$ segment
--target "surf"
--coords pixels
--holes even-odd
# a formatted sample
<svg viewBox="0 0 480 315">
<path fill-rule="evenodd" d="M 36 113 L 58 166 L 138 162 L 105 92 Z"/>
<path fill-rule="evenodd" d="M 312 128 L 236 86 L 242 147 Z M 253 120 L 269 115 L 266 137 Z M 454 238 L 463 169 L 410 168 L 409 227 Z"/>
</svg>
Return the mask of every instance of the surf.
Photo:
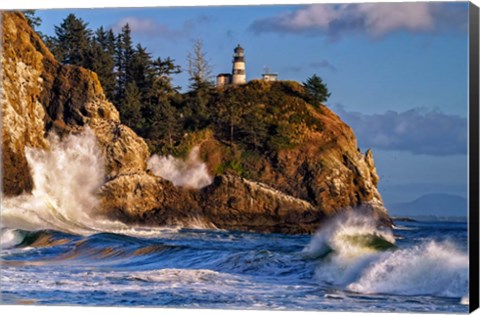
<svg viewBox="0 0 480 315">
<path fill-rule="evenodd" d="M 45 149 L 25 147 L 25 154 L 32 177 L 34 185 L 32 192 L 13 197 L 7 197 L 2 199 L 1 224 L 1 246 L 8 248 L 20 244 L 26 234 L 22 231 L 58 231 L 71 234 L 88 236 L 97 233 L 107 232 L 144 237 L 161 235 L 164 231 L 178 230 L 179 227 L 163 227 L 147 228 L 127 225 L 121 222 L 107 219 L 98 213 L 99 199 L 98 193 L 105 181 L 105 161 L 94 132 L 87 126 L 79 133 L 67 135 L 61 138 L 52 132 L 48 137 L 49 148 Z"/>
<path fill-rule="evenodd" d="M 390 229 L 384 229 L 377 226 L 373 218 L 353 213 L 346 213 L 335 217 L 326 223 L 316 234 L 302 252 L 307 257 L 318 260 L 314 278 L 321 283 L 331 284 L 346 291 L 364 294 L 390 294 L 410 296 L 432 296 L 461 298 L 464 304 L 468 299 L 468 254 L 460 249 L 455 243 L 447 240 L 439 241 L 426 239 L 415 245 L 404 248 L 398 247 L 395 243 L 395 238 Z"/>
<path fill-rule="evenodd" d="M 94 210 L 99 204 L 96 193 L 104 182 L 104 161 L 94 133 L 89 128 L 85 128 L 81 133 L 68 135 L 62 139 L 53 133 L 48 136 L 49 149 L 26 148 L 25 153 L 34 184 L 32 192 L 15 197 L 5 198 L 2 203 L 2 227 L 29 231 L 44 230 L 55 230 L 78 234 L 90 234 L 99 229 L 98 224 L 93 220 Z"/>
<path fill-rule="evenodd" d="M 349 256 L 356 256 L 381 250 L 391 249 L 395 247 L 395 239 L 390 228 L 380 226 L 374 217 L 363 211 L 359 213 L 351 211 L 346 211 L 338 214 L 326 221 L 315 234 L 309 244 L 302 250 L 302 254 L 311 258 L 321 258 L 333 253 L 336 255 Z"/>
</svg>

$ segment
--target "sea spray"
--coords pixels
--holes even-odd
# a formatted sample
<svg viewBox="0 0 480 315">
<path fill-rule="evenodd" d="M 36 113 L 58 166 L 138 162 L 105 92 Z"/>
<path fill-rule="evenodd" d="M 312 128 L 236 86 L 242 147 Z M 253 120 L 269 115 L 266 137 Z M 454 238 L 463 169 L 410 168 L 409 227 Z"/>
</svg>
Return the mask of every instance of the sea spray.
<svg viewBox="0 0 480 315">
<path fill-rule="evenodd" d="M 2 200 L 1 224 L 1 244 L 3 248 L 9 248 L 23 241 L 24 231 L 54 230 L 74 234 L 89 235 L 101 232 L 105 232 L 144 237 L 157 237 L 163 233 L 177 230 L 181 227 L 143 227 L 127 225 L 121 222 L 108 219 L 96 212 L 100 203 L 98 193 L 105 181 L 105 161 L 94 132 L 87 126 L 82 132 L 61 137 L 53 133 L 49 134 L 48 139 L 50 145 L 49 149 L 25 148 L 26 157 L 31 173 L 34 185 L 32 192 L 13 197 L 9 197 Z M 198 153 L 193 152 L 191 158 L 194 162 Z"/>
<path fill-rule="evenodd" d="M 363 271 L 361 277 L 356 281 L 348 285 L 347 289 L 357 292 L 368 293 L 383 293 L 407 295 L 429 295 L 464 298 L 468 292 L 468 255 L 460 251 L 452 244 L 447 241 L 442 242 L 428 241 L 416 246 L 381 255 Z"/>
<path fill-rule="evenodd" d="M 92 221 L 92 211 L 98 204 L 98 199 L 95 194 L 104 182 L 104 161 L 94 133 L 89 128 L 85 128 L 81 133 L 68 135 L 62 139 L 58 136 L 52 133 L 48 137 L 50 149 L 25 148 L 25 153 L 34 183 L 34 187 L 31 194 L 25 194 L 11 198 L 5 198 L 3 202 L 2 221 L 3 227 L 7 227 L 26 230 L 34 230 L 51 229 L 76 233 L 84 233 L 92 228 L 88 226 Z"/>
<path fill-rule="evenodd" d="M 212 178 L 208 173 L 206 164 L 199 159 L 199 147 L 195 146 L 191 151 L 186 161 L 170 156 L 160 156 L 155 154 L 147 161 L 147 169 L 151 170 L 154 175 L 161 177 L 172 182 L 176 186 L 187 187 L 189 188 L 200 189 L 211 184 L 212 182 Z"/>
<path fill-rule="evenodd" d="M 355 280 L 359 272 L 375 258 L 379 251 L 394 248 L 395 239 L 390 229 L 378 225 L 378 221 L 366 211 L 360 211 L 363 209 L 356 209 L 359 211 L 354 211 L 342 212 L 328 220 L 317 232 L 307 246 L 303 249 L 302 254 L 309 258 L 324 258 L 319 264 L 315 273 L 318 280 L 342 286 L 347 284 Z"/>
<path fill-rule="evenodd" d="M 455 244 L 448 241 L 434 241 L 430 240 L 411 247 L 399 249 L 393 245 L 395 240 L 390 230 L 377 227 L 373 218 L 353 212 L 337 215 L 320 228 L 311 241 L 303 250 L 303 254 L 310 258 L 319 258 L 315 272 L 315 278 L 321 283 L 325 282 L 346 290 L 364 294 L 432 295 L 437 296 L 462 298 L 468 295 L 468 255 L 457 248 Z"/>
<path fill-rule="evenodd" d="M 393 247 L 395 239 L 390 229 L 384 227 L 378 226 L 378 221 L 366 211 L 359 211 L 363 209 L 359 209 L 355 211 L 342 212 L 326 221 L 319 230 L 315 234 L 309 244 L 301 251 L 305 255 L 313 258 L 322 257 L 333 251 L 337 254 L 356 257 L 367 252 L 375 252 L 380 249 Z"/>
<path fill-rule="evenodd" d="M 108 232 L 143 236 L 158 235 L 165 229 L 147 229 L 129 226 L 117 221 L 112 221 L 99 216 L 95 211 L 99 205 L 99 198 L 97 194 L 105 179 L 104 168 L 105 162 L 94 132 L 87 126 L 81 133 L 68 135 L 62 138 L 52 133 L 48 137 L 50 149 L 25 148 L 26 158 L 31 171 L 34 187 L 31 193 L 25 193 L 19 196 L 2 199 L 2 210 L 1 214 L 2 224 L 2 244 L 4 248 L 12 246 L 16 242 L 21 242 L 20 235 L 13 230 L 37 231 L 42 230 L 53 230 L 76 234 L 88 235 L 100 232 Z"/>
<path fill-rule="evenodd" d="M 0 242 L 2 249 L 5 248 L 11 248 L 21 243 L 22 241 L 24 236 L 20 231 L 13 229 L 2 228 L 0 232 Z"/>
</svg>

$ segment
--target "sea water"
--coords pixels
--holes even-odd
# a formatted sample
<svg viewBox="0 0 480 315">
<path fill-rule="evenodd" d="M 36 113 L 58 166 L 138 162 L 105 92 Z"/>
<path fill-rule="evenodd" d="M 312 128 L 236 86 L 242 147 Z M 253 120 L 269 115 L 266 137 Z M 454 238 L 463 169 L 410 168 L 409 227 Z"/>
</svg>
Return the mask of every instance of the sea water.
<svg viewBox="0 0 480 315">
<path fill-rule="evenodd" d="M 149 306 L 203 308 L 371 311 L 422 312 L 467 312 L 468 286 L 467 225 L 461 222 L 396 222 L 398 228 L 393 235 L 396 239 L 395 247 L 386 250 L 360 249 L 348 244 L 338 252 L 334 249 L 324 256 L 316 257 L 306 253 L 317 238 L 305 235 L 262 234 L 224 231 L 183 229 L 158 231 L 156 236 L 138 237 L 109 233 L 100 233 L 84 236 L 52 231 L 27 232 L 19 230 L 4 230 L 3 240 L 1 280 L 2 303 L 12 304 L 101 305 Z"/>
<path fill-rule="evenodd" d="M 61 140 L 54 136 L 50 138 L 51 150 L 27 149 L 27 160 L 31 169 L 35 187 L 32 193 L 2 200 L 1 220 L 1 303 L 8 304 L 137 306 L 153 307 L 339 311 L 450 312 L 468 312 L 468 277 L 467 222 L 395 221 L 394 230 L 377 226 L 371 218 L 350 212 L 333 218 L 323 224 L 315 235 L 262 234 L 219 230 L 210 225 L 208 230 L 194 222 L 188 227 L 138 227 L 102 219 L 93 213 L 98 201 L 95 193 L 104 182 L 104 163 L 93 132 L 86 130 L 82 134 L 69 136 Z"/>
</svg>

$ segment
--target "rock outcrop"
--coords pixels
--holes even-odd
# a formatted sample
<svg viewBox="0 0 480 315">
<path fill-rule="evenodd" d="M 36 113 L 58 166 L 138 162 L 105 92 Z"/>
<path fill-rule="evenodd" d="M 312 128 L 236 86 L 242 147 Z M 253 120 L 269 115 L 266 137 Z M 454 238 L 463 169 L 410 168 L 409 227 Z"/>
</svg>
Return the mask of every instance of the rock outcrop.
<svg viewBox="0 0 480 315">
<path fill-rule="evenodd" d="M 313 108 L 309 113 L 318 123 L 326 127 L 321 131 L 306 130 L 304 140 L 295 147 L 276 151 L 269 151 L 266 155 L 256 156 L 254 160 L 243 164 L 242 166 L 249 179 L 266 184 L 277 190 L 297 198 L 307 201 L 327 214 L 333 213 L 337 210 L 354 206 L 369 204 L 373 207 L 383 208 L 381 197 L 377 189 L 378 177 L 375 167 L 371 149 L 364 154 L 359 151 L 353 130 L 329 109 L 323 106 L 321 115 Z M 213 138 L 205 139 L 201 152 L 202 157 L 207 160 L 211 173 L 230 157 L 221 156 L 221 152 L 225 151 L 222 144 Z"/>
<path fill-rule="evenodd" d="M 265 232 L 294 233 L 311 233 L 319 226 L 325 217 L 341 209 L 348 209 L 360 205 L 367 205 L 376 214 L 389 221 L 376 186 L 378 179 L 370 150 L 364 156 L 358 151 L 353 131 L 332 112 L 325 108 L 323 115 L 311 112 L 325 127 L 322 131 L 307 134 L 302 145 L 261 158 L 252 167 L 250 180 L 231 175 L 217 176 L 212 184 L 200 190 L 182 189 L 146 171 L 146 162 L 150 155 L 146 142 L 129 128 L 121 123 L 118 111 L 105 97 L 96 74 L 80 67 L 62 65 L 55 60 L 40 38 L 29 26 L 22 13 L 2 13 L 2 90 L 1 97 L 3 132 L 3 193 L 8 197 L 31 191 L 33 184 L 25 155 L 25 147 L 48 148 L 47 133 L 54 132 L 60 134 L 75 133 L 88 126 L 95 132 L 105 158 L 106 182 L 99 192 L 100 201 L 99 214 L 131 223 L 149 225 L 179 225 L 195 227 L 216 227 L 224 229 Z M 207 162 L 213 169 L 223 159 L 219 154 L 209 151 L 207 144 L 203 149 L 203 155 L 210 155 L 213 159 Z"/>
<path fill-rule="evenodd" d="M 134 224 L 143 224 L 147 222 L 154 222 L 159 225 L 168 226 L 178 226 L 208 228 L 212 227 L 233 230 L 251 231 L 275 233 L 312 233 L 324 218 L 310 203 L 283 193 L 261 183 L 254 182 L 232 175 L 217 176 L 212 184 L 200 190 L 188 190 L 175 188 L 172 184 L 157 177 L 137 174 L 132 176 L 120 176 L 104 185 L 106 192 L 102 209 L 106 210 L 105 215 L 111 218 Z M 123 198 L 118 198 L 118 193 L 122 192 Z"/>
<path fill-rule="evenodd" d="M 205 216 L 209 218 L 212 223 L 225 229 L 235 229 L 279 233 L 313 233 L 325 217 L 324 212 L 319 212 L 317 208 L 305 200 L 296 198 L 274 189 L 262 183 L 250 181 L 236 176 L 227 175 L 217 177 L 212 185 L 206 187 L 200 193 Z"/>
<path fill-rule="evenodd" d="M 129 128 L 121 124 L 118 111 L 105 97 L 101 86 L 95 73 L 79 67 L 71 66 L 64 66 L 57 62 L 38 36 L 30 27 L 21 13 L 2 13 L 2 44 L 3 50 L 1 55 L 3 92 L 0 100 L 2 107 L 3 141 L 3 157 L 4 183 L 3 192 L 7 195 L 15 195 L 32 189 L 31 178 L 25 157 L 25 147 L 45 148 L 49 145 L 45 135 L 52 131 L 60 134 L 78 131 L 88 125 L 94 130 L 106 158 L 106 173 L 108 179 L 121 175 L 144 171 L 149 153 L 148 148 L 144 141 Z"/>
</svg>

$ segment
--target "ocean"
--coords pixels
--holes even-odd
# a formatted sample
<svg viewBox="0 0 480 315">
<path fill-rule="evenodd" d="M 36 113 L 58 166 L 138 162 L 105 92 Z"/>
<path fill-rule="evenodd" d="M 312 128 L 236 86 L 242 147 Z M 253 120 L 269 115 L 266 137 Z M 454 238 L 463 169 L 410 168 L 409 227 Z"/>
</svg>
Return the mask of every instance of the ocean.
<svg viewBox="0 0 480 315">
<path fill-rule="evenodd" d="M 1 258 L 1 296 L 3 304 L 80 305 L 231 309 L 410 312 L 468 313 L 468 263 L 466 222 L 396 221 L 394 230 L 377 227 L 366 218 L 355 215 L 345 215 L 329 221 L 314 235 L 297 235 L 263 234 L 214 230 L 177 228 L 153 229 L 133 227 L 115 232 L 69 233 L 51 230 L 28 231 L 3 227 Z"/>
<path fill-rule="evenodd" d="M 31 193 L 3 199 L 1 213 L 1 303 L 6 304 L 131 306 L 142 307 L 255 309 L 266 310 L 373 311 L 459 313 L 468 311 L 468 262 L 466 222 L 419 221 L 396 220 L 394 229 L 380 227 L 371 219 L 352 211 L 336 216 L 324 223 L 315 235 L 261 234 L 220 230 L 193 218 L 189 227 L 138 227 L 102 218 L 96 212 L 99 202 L 97 192 L 105 182 L 103 159 L 94 134 L 88 128 L 83 134 L 66 136 L 62 141 L 54 136 L 50 138 L 51 150 L 26 148 L 26 154 L 35 187 Z"/>
</svg>

